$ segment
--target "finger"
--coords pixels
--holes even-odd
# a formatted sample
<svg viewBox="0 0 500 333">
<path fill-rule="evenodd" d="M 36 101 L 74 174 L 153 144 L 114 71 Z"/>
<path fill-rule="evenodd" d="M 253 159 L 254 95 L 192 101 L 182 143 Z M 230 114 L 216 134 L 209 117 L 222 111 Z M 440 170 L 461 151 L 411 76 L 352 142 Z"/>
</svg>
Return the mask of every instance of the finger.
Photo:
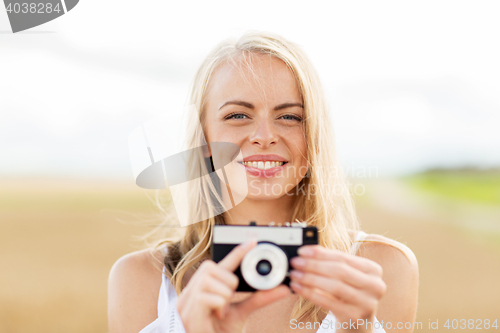
<svg viewBox="0 0 500 333">
<path fill-rule="evenodd" d="M 230 251 L 228 255 L 218 263 L 219 266 L 224 268 L 232 272 L 236 270 L 246 253 L 252 249 L 257 243 L 254 239 L 250 241 L 239 245 L 234 248 L 234 249 Z"/>
<path fill-rule="evenodd" d="M 239 283 L 238 277 L 233 273 L 214 263 L 213 266 L 207 268 L 209 271 L 210 276 L 214 277 L 214 278 L 223 283 L 233 290 L 234 291 L 237 287 Z"/>
<path fill-rule="evenodd" d="M 203 308 L 211 310 L 223 309 L 226 305 L 227 304 L 227 300 L 223 297 L 221 295 L 205 292 L 198 298 L 197 299 L 199 303 L 200 304 L 196 304 L 196 306 L 203 305 L 202 309 Z"/>
<path fill-rule="evenodd" d="M 217 318 L 221 320 L 224 319 L 225 316 L 230 304 L 226 304 L 223 308 L 219 308 L 214 311 Z"/>
<path fill-rule="evenodd" d="M 301 247 L 298 252 L 301 257 L 308 258 L 312 258 L 339 262 L 343 262 L 359 270 L 368 274 L 374 274 L 372 275 L 382 276 L 382 268 L 379 264 L 372 260 L 362 257 L 351 255 L 353 254 L 346 253 L 337 249 L 328 249 L 319 245 L 307 245 Z"/>
<path fill-rule="evenodd" d="M 292 280 L 308 286 L 315 287 L 321 286 L 321 289 L 337 295 L 342 298 L 348 297 L 351 298 L 350 294 L 343 296 L 339 294 L 343 292 L 344 284 L 346 287 L 346 293 L 350 291 L 354 291 L 356 292 L 361 291 L 364 293 L 374 296 L 378 299 L 384 295 L 386 289 L 386 285 L 381 278 L 361 273 L 361 279 L 356 281 L 355 277 L 349 278 L 349 276 L 344 276 L 341 278 L 334 278 L 305 271 L 292 270 L 290 276 Z M 331 275 L 340 275 L 334 273 Z M 343 289 L 338 291 L 339 287 Z"/>
<path fill-rule="evenodd" d="M 265 306 L 273 302 L 285 297 L 290 294 L 290 290 L 286 285 L 282 285 L 270 290 L 263 290 L 255 292 L 252 296 L 245 300 L 239 303 L 235 304 L 235 308 L 240 314 L 244 318 L 248 317 L 251 313 L 257 309 Z"/>
<path fill-rule="evenodd" d="M 332 295 L 348 303 L 357 304 L 362 304 L 368 296 L 364 294 L 364 290 L 356 289 L 344 282 L 337 279 L 333 279 L 311 273 L 305 273 L 294 271 L 292 271 L 291 277 L 293 282 L 297 282 L 304 286 L 314 289 L 318 289 L 329 295 Z"/>
<path fill-rule="evenodd" d="M 346 303 L 341 300 L 335 299 L 329 296 L 319 292 L 313 288 L 311 288 L 295 282 L 291 282 L 290 286 L 296 293 L 309 300 L 313 303 L 325 309 L 329 310 L 338 318 L 350 318 L 355 319 L 364 317 L 368 311 L 364 310 L 364 309 L 352 304 Z"/>
<path fill-rule="evenodd" d="M 197 283 L 202 283 L 206 279 L 207 275 L 209 275 L 223 282 L 235 290 L 239 282 L 237 276 L 233 273 L 221 267 L 212 260 L 205 260 L 201 265 L 196 273 L 197 273 L 191 280 L 197 279 Z"/>
<path fill-rule="evenodd" d="M 224 283 L 214 278 L 211 278 L 206 280 L 203 290 L 210 293 L 219 295 L 223 297 L 227 300 L 229 301 L 233 294 L 233 289 Z"/>
<path fill-rule="evenodd" d="M 370 289 L 375 287 L 373 281 L 375 277 L 357 269 L 344 262 L 320 260 L 309 258 L 300 258 L 296 257 L 291 260 L 292 267 L 299 271 L 312 273 L 326 277 L 338 279 L 343 281 L 357 288 L 366 289 Z"/>
</svg>

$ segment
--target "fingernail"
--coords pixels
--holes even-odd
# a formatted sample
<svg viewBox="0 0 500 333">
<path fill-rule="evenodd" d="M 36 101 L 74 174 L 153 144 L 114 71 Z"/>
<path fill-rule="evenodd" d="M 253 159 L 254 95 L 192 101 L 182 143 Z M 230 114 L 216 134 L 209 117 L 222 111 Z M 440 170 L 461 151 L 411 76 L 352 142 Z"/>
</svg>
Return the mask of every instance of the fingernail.
<svg viewBox="0 0 500 333">
<path fill-rule="evenodd" d="M 301 279 L 304 275 L 305 274 L 299 271 L 293 270 L 291 273 L 291 277 L 297 279 Z"/>
<path fill-rule="evenodd" d="M 313 254 L 313 253 L 312 249 L 311 249 L 307 247 L 301 247 L 298 249 L 298 253 L 299 255 L 308 256 L 312 256 Z"/>
<path fill-rule="evenodd" d="M 290 286 L 293 288 L 297 290 L 301 290 L 303 288 L 302 285 L 296 282 L 292 282 L 291 281 Z"/>
<path fill-rule="evenodd" d="M 306 265 L 306 261 L 302 258 L 298 257 L 294 257 L 291 261 L 292 265 L 298 267 L 304 267 Z"/>
</svg>

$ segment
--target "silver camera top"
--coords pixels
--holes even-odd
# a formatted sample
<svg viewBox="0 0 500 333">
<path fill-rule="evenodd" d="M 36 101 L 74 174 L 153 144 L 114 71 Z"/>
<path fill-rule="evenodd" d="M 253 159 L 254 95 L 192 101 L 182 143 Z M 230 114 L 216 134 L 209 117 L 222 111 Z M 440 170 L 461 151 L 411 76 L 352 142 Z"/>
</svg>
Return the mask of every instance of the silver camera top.
<svg viewBox="0 0 500 333">
<path fill-rule="evenodd" d="M 282 245 L 292 245 L 299 246 L 303 245 L 303 229 L 302 225 L 293 225 L 289 227 L 275 227 L 271 225 L 267 226 L 256 226 L 254 223 L 249 225 L 226 225 L 221 228 L 214 228 L 213 233 L 213 242 L 217 244 L 239 244 L 254 239 L 258 242 L 266 241 Z"/>
</svg>

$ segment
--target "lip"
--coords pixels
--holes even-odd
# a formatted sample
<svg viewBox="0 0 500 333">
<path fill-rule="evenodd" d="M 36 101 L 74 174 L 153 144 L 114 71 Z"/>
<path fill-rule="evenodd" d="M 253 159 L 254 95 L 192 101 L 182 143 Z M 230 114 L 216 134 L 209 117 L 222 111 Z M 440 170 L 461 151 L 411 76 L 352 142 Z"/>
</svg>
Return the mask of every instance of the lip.
<svg viewBox="0 0 500 333">
<path fill-rule="evenodd" d="M 274 161 L 285 162 L 283 165 L 272 168 L 265 170 L 263 170 L 249 166 L 244 165 L 241 160 L 238 164 L 243 167 L 244 167 L 246 172 L 251 175 L 255 177 L 264 178 L 271 178 L 280 172 L 282 172 L 285 167 L 289 162 L 284 159 L 278 155 L 253 155 L 243 159 L 244 162 L 259 161 Z"/>
<path fill-rule="evenodd" d="M 286 159 L 279 155 L 271 154 L 267 154 L 265 155 L 253 155 L 243 158 L 243 162 L 263 161 L 273 161 L 284 162 L 288 162 Z"/>
</svg>

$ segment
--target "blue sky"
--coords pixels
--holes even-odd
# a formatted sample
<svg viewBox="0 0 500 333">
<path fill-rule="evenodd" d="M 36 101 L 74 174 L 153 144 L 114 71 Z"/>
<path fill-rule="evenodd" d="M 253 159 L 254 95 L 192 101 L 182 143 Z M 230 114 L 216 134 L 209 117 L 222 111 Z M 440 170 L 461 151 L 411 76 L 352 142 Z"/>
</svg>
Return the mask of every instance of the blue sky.
<svg viewBox="0 0 500 333">
<path fill-rule="evenodd" d="M 189 83 L 202 59 L 216 43 L 227 37 L 239 35 L 249 29 L 274 31 L 301 45 L 314 63 L 324 84 L 331 108 L 339 155 L 344 166 L 350 170 L 376 167 L 381 175 L 398 175 L 437 166 L 458 166 L 470 164 L 486 167 L 500 165 L 500 63 L 500 26 L 498 2 L 422 1 L 412 3 L 397 1 L 326 1 L 309 3 L 288 1 L 254 1 L 240 4 L 230 1 L 170 2 L 149 0 L 138 2 L 122 0 L 97 1 L 83 0 L 71 12 L 49 23 L 18 34 L 0 33 L 0 176 L 58 176 L 132 178 L 127 146 L 129 133 L 143 122 L 157 115 L 178 112 L 184 103 Z M 0 31 L 6 32 L 10 29 L 6 12 L 0 9 Z"/>
</svg>

